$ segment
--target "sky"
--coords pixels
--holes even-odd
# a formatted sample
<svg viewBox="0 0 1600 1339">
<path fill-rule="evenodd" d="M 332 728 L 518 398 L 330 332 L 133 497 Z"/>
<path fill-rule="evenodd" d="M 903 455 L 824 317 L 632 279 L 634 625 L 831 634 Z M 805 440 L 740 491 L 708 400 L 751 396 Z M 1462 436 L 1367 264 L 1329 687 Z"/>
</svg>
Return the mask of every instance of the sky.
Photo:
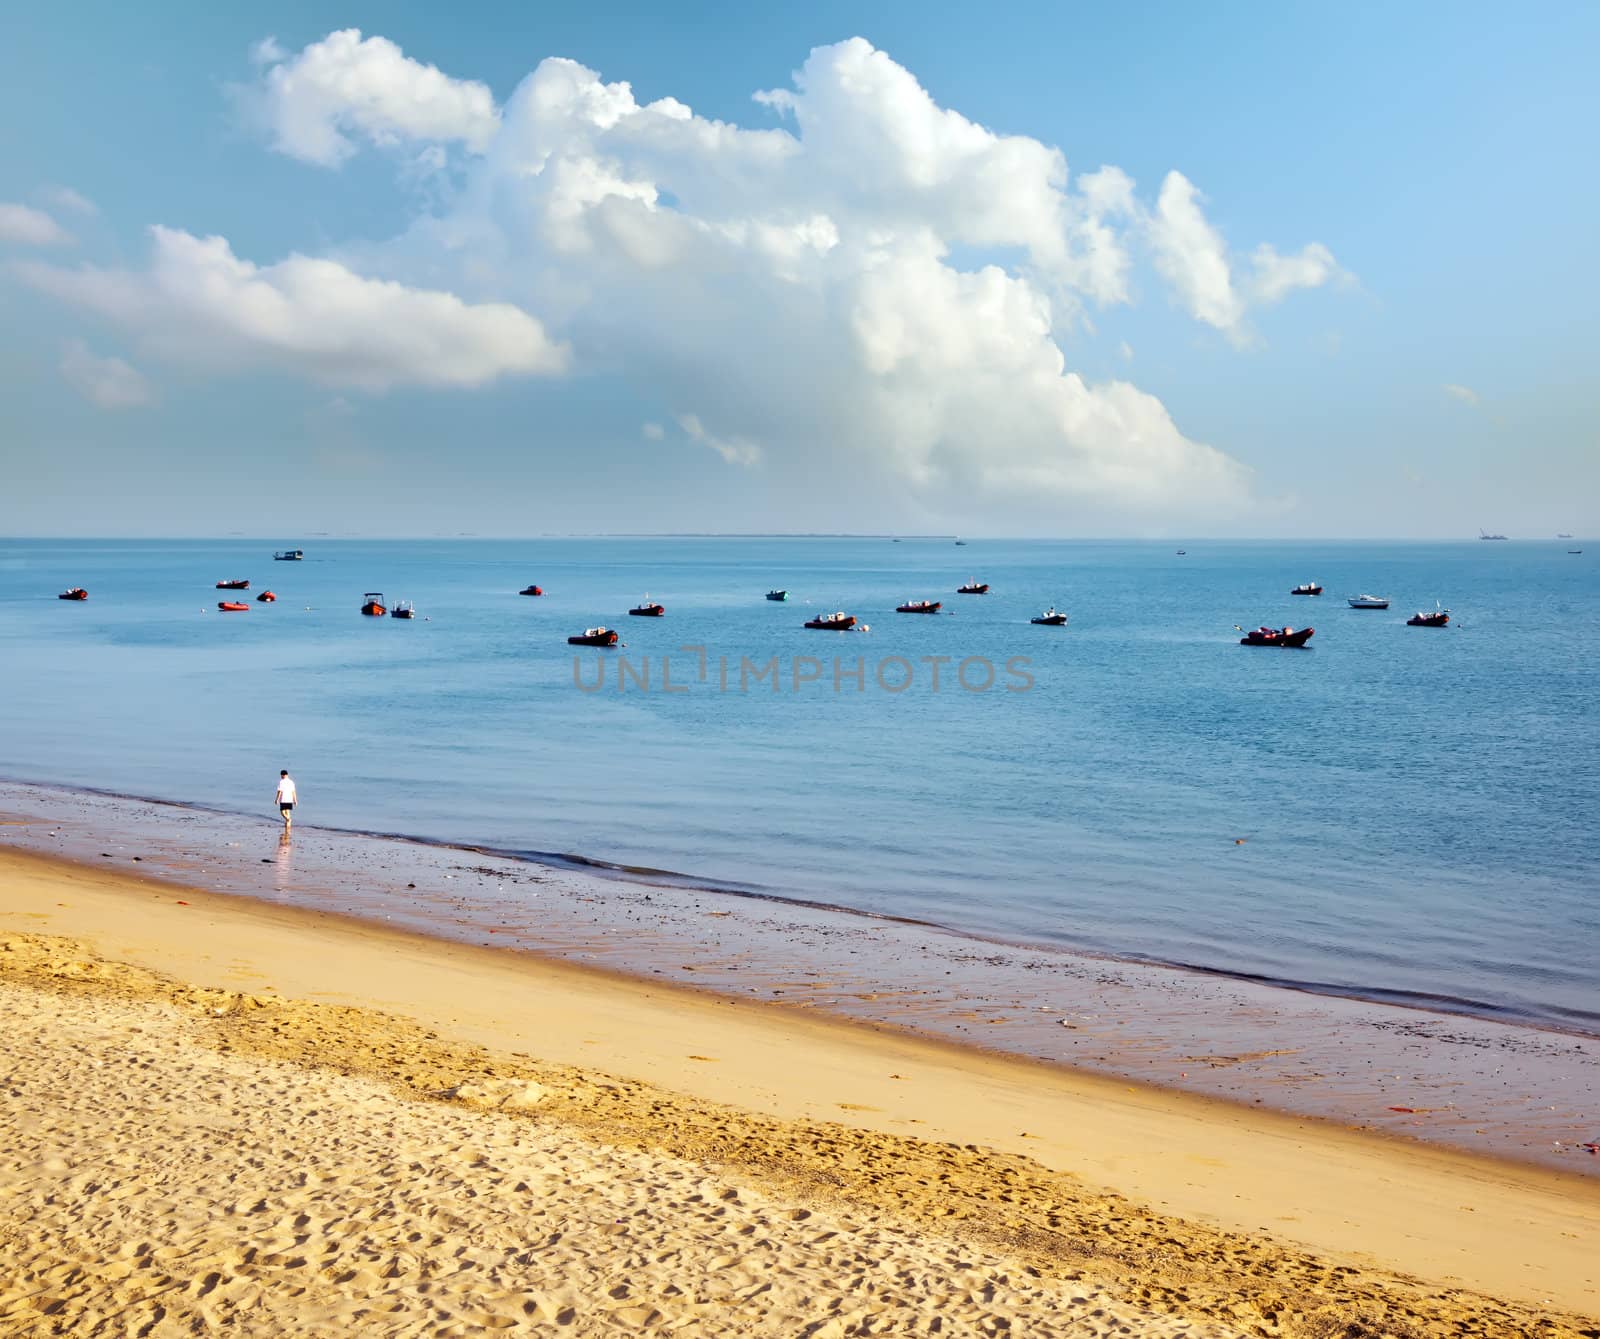
<svg viewBox="0 0 1600 1339">
<path fill-rule="evenodd" d="M 0 69 L 0 534 L 304 536 L 818 531 L 1070 536 L 1450 537 L 1600 534 L 1600 267 L 1597 262 L 1600 7 L 1552 3 L 1521 17 L 1490 4 L 925 6 L 285 4 L 183 4 L 151 14 L 121 3 L 12 6 Z"/>
</svg>

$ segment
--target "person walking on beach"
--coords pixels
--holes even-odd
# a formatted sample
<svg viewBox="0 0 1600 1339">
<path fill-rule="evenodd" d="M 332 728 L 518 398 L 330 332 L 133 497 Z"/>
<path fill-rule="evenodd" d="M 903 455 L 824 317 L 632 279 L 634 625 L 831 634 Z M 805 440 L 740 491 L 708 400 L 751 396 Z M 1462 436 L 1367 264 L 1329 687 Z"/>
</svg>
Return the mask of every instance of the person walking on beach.
<svg viewBox="0 0 1600 1339">
<path fill-rule="evenodd" d="M 285 835 L 292 829 L 292 815 L 297 796 L 296 784 L 287 771 L 282 769 L 276 793 L 276 800 L 283 820 Z"/>
</svg>

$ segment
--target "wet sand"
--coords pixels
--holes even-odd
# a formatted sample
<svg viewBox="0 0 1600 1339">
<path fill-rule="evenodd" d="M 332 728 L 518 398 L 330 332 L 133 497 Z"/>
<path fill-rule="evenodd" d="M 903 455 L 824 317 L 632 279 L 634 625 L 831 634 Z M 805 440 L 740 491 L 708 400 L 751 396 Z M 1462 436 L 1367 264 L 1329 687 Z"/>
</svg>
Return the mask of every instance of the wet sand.
<svg viewBox="0 0 1600 1339">
<path fill-rule="evenodd" d="M 731 1334 L 914 1332 L 1079 1334 L 1574 1335 L 1594 1332 L 1600 1307 L 1600 1189 L 1593 1181 L 1024 1060 L 800 1010 L 389 929 L 355 919 L 192 890 L 123 869 L 89 868 L 10 851 L 0 853 L 0 986 L 9 1022 L 0 1163 L 0 1330 L 107 1334 L 215 1323 L 242 1333 L 466 1333 L 482 1327 Z"/>
</svg>

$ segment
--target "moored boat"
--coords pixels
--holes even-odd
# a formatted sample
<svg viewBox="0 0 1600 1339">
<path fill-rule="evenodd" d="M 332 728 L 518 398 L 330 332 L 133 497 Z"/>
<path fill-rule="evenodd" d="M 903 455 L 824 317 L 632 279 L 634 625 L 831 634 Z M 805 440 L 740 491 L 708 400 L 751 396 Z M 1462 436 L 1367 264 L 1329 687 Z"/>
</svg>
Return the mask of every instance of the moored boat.
<svg viewBox="0 0 1600 1339">
<path fill-rule="evenodd" d="M 1385 610 L 1389 608 L 1390 602 L 1387 598 L 1364 594 L 1346 600 L 1351 609 L 1366 609 Z"/>
<path fill-rule="evenodd" d="M 290 549 L 292 550 L 278 551 L 273 554 L 274 561 L 301 561 L 305 558 L 303 551 L 298 549 Z"/>
<path fill-rule="evenodd" d="M 935 614 L 939 612 L 942 606 L 942 602 L 924 600 L 906 601 L 896 607 L 896 612 L 918 614 Z"/>
<path fill-rule="evenodd" d="M 269 590 L 261 592 L 257 597 L 257 602 L 265 603 L 270 602 L 275 602 L 277 598 L 273 591 Z"/>
<path fill-rule="evenodd" d="M 1419 611 L 1407 620 L 1407 626 L 1426 627 L 1445 627 L 1449 624 L 1450 611 L 1437 608 L 1434 612 Z"/>
<path fill-rule="evenodd" d="M 1269 646 L 1285 648 L 1297 648 L 1304 647 L 1306 643 L 1314 634 L 1314 628 L 1295 629 L 1290 627 L 1278 629 L 1263 626 L 1247 632 L 1240 640 L 1240 645 L 1257 646 Z"/>
<path fill-rule="evenodd" d="M 638 606 L 631 608 L 628 612 L 630 616 L 653 617 L 660 617 L 664 615 L 665 610 L 663 605 L 651 601 L 647 593 L 642 603 Z"/>
<path fill-rule="evenodd" d="M 521 596 L 543 596 L 544 592 L 542 588 L 536 585 L 530 585 L 518 592 Z"/>
<path fill-rule="evenodd" d="M 374 592 L 369 592 L 364 595 L 360 612 L 364 615 L 374 617 L 382 617 L 388 612 L 382 593 Z"/>
<path fill-rule="evenodd" d="M 83 588 L 71 588 L 58 594 L 58 599 L 62 600 L 77 601 L 82 601 L 87 600 L 88 596 L 87 590 Z"/>
<path fill-rule="evenodd" d="M 957 593 L 964 594 L 981 595 L 989 593 L 990 587 L 988 583 L 981 583 L 974 579 L 959 588 Z"/>
<path fill-rule="evenodd" d="M 230 612 L 245 612 L 249 610 L 250 606 L 248 603 L 235 601 L 220 601 L 217 606 L 219 611 Z"/>
<path fill-rule="evenodd" d="M 1298 596 L 1321 596 L 1324 588 L 1316 583 L 1308 582 L 1297 586 L 1291 590 L 1290 594 Z"/>
<path fill-rule="evenodd" d="M 840 610 L 830 615 L 820 615 L 805 622 L 804 626 L 809 629 L 834 630 L 849 630 L 855 626 L 856 618 Z"/>
<path fill-rule="evenodd" d="M 390 617 L 409 620 L 415 618 L 414 602 L 399 599 L 390 611 Z"/>
<path fill-rule="evenodd" d="M 616 632 L 603 627 L 588 628 L 580 635 L 569 636 L 567 640 L 568 644 L 607 647 L 618 645 L 619 638 Z"/>
<path fill-rule="evenodd" d="M 1052 606 L 1038 616 L 1034 617 L 1029 621 L 1034 625 L 1053 626 L 1065 626 L 1068 621 L 1068 615 L 1062 612 L 1056 611 Z"/>
<path fill-rule="evenodd" d="M 766 592 L 765 600 L 781 602 L 788 600 L 788 590 L 774 589 Z"/>
<path fill-rule="evenodd" d="M 215 588 L 221 590 L 248 590 L 250 585 L 249 580 L 243 579 L 217 581 Z"/>
</svg>

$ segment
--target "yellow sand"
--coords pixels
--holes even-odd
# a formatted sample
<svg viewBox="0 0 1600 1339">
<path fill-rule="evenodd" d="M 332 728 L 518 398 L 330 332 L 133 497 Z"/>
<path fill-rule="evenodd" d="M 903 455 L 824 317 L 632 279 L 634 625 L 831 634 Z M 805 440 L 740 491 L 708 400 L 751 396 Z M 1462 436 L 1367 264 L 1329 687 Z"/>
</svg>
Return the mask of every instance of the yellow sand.
<svg viewBox="0 0 1600 1339">
<path fill-rule="evenodd" d="M 0 852 L 0 1007 L 6 1020 L 0 1134 L 0 1333 L 187 1333 L 199 1323 L 251 1334 L 448 1333 L 485 1327 L 721 1335 L 986 1334 L 1582 1335 L 1599 1307 L 1600 1193 L 1593 1183 L 921 1041 L 893 1033 L 194 891 Z"/>
</svg>

